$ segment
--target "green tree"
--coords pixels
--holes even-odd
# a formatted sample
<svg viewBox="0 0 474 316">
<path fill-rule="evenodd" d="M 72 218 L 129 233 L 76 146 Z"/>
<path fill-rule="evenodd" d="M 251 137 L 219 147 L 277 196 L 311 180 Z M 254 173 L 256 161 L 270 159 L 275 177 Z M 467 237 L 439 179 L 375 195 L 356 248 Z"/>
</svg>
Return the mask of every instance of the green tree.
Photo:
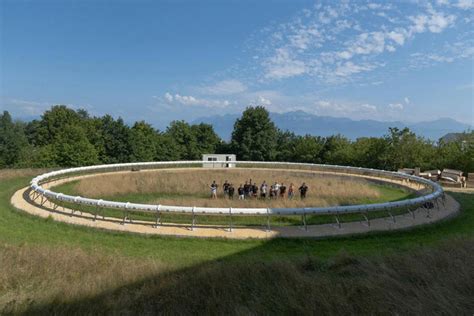
<svg viewBox="0 0 474 316">
<path fill-rule="evenodd" d="M 5 111 L 0 117 L 0 168 L 10 167 L 14 165 L 19 161 L 21 153 L 24 148 L 28 147 L 28 143 L 24 130 L 23 124 L 17 122 L 13 122 L 9 112 Z"/>
<path fill-rule="evenodd" d="M 136 122 L 130 131 L 130 146 L 131 156 L 130 160 L 134 162 L 147 161 L 152 161 L 156 158 L 157 144 L 158 140 L 157 133 L 153 127 L 143 121 L 139 121 L 141 122 Z"/>
<path fill-rule="evenodd" d="M 350 140 L 346 138 L 341 135 L 334 135 L 326 138 L 323 151 L 323 162 L 328 164 L 339 165 L 353 165 L 352 161 L 354 155 Z"/>
<path fill-rule="evenodd" d="M 304 135 L 306 136 L 299 137 L 295 140 L 294 151 L 294 155 L 292 161 L 310 163 L 320 163 L 321 161 L 322 152 L 324 147 L 324 141 L 322 138 L 309 135 Z"/>
<path fill-rule="evenodd" d="M 215 132 L 213 128 L 210 124 L 201 123 L 201 124 L 191 126 L 191 130 L 195 136 L 197 144 L 197 149 L 200 155 L 207 153 L 215 153 L 218 147 L 222 141 L 218 135 Z M 198 156 L 197 159 L 201 159 Z"/>
<path fill-rule="evenodd" d="M 76 125 L 80 125 L 89 117 L 86 111 L 82 110 L 78 112 L 63 105 L 56 105 L 42 115 L 41 120 L 33 123 L 34 128 L 29 131 L 29 137 L 31 140 L 32 144 L 39 146 L 51 144 L 58 134 L 62 132 L 66 126 Z"/>
<path fill-rule="evenodd" d="M 419 167 L 423 170 L 430 169 L 434 167 L 433 161 L 434 163 L 435 148 L 431 142 L 417 136 L 407 128 L 401 130 L 397 128 L 390 128 L 389 130 L 390 134 L 384 137 L 388 145 L 384 158 L 387 168 L 392 170 L 396 170 L 400 168 L 412 168 Z"/>
<path fill-rule="evenodd" d="M 98 156 L 95 147 L 89 142 L 83 129 L 75 125 L 66 125 L 62 131 L 57 134 L 53 142 L 52 150 L 54 151 L 56 158 L 56 164 L 65 167 L 73 167 L 89 165 L 98 163 Z"/>
<path fill-rule="evenodd" d="M 106 115 L 101 118 L 101 122 L 99 131 L 102 136 L 103 142 L 103 152 L 100 152 L 101 155 L 100 160 L 105 163 L 122 163 L 129 162 L 131 157 L 130 153 L 131 147 L 129 142 L 130 140 L 130 129 L 121 118 L 115 120 L 110 115 Z"/>
<path fill-rule="evenodd" d="M 386 169 L 386 163 L 385 158 L 388 145 L 387 140 L 383 138 L 371 137 L 362 137 L 364 138 L 359 138 L 352 144 L 354 156 L 352 161 L 355 166 L 370 168 L 381 169 Z"/>
<path fill-rule="evenodd" d="M 201 159 L 198 144 L 195 133 L 189 124 L 184 121 L 174 121 L 170 123 L 167 129 L 166 134 L 170 136 L 174 140 L 176 144 L 176 148 L 179 155 L 180 159 L 188 160 L 192 160 Z"/>
<path fill-rule="evenodd" d="M 259 161 L 268 160 L 266 161 L 274 160 L 276 156 L 276 152 L 278 135 L 278 131 L 271 119 L 268 112 L 264 107 L 258 106 L 256 107 L 248 107 L 243 113 L 241 118 L 237 119 L 235 123 L 231 141 L 232 147 L 235 151 L 239 160 L 254 160 Z"/>
</svg>

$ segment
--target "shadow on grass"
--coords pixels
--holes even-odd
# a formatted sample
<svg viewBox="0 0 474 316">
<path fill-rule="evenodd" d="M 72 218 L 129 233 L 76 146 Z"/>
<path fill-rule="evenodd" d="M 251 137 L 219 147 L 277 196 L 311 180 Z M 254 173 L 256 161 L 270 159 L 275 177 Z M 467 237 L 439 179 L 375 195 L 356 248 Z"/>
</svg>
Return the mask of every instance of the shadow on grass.
<svg viewBox="0 0 474 316">
<path fill-rule="evenodd" d="M 456 239 L 434 249 L 416 249 L 404 254 L 393 254 L 383 257 L 367 259 L 342 252 L 328 261 L 322 261 L 310 255 L 293 260 L 253 260 L 268 248 L 274 248 L 278 240 L 271 240 L 260 247 L 217 260 L 172 272 L 148 276 L 139 281 L 108 290 L 94 296 L 65 301 L 59 297 L 46 304 L 32 304 L 24 314 L 229 314 L 343 314 L 447 314 L 457 315 L 473 313 L 474 307 L 472 296 L 474 289 L 474 239 Z"/>
</svg>

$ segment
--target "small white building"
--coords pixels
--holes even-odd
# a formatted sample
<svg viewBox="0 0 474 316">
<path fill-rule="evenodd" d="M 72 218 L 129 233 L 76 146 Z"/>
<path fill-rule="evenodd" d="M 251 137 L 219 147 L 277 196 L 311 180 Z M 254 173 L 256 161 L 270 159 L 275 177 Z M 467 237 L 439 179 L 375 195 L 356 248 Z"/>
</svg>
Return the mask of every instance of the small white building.
<svg viewBox="0 0 474 316">
<path fill-rule="evenodd" d="M 235 167 L 235 164 L 229 162 L 236 161 L 236 155 L 234 154 L 203 154 L 202 157 L 202 161 L 207 163 L 203 163 L 203 168 L 231 168 Z M 221 163 L 213 163 L 216 162 L 218 161 Z"/>
</svg>

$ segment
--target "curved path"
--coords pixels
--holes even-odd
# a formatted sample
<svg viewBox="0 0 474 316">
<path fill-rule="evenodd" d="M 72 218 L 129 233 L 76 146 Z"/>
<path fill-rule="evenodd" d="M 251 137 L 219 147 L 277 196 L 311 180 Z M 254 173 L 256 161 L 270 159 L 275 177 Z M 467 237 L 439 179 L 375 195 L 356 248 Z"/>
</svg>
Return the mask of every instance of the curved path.
<svg viewBox="0 0 474 316">
<path fill-rule="evenodd" d="M 30 188 L 26 187 L 15 192 L 11 199 L 11 204 L 18 209 L 43 218 L 51 217 L 55 220 L 71 224 L 86 226 L 101 229 L 134 233 L 170 236 L 179 236 L 213 238 L 230 238 L 235 239 L 258 238 L 293 237 L 305 237 L 318 238 L 334 236 L 361 234 L 374 231 L 385 231 L 407 229 L 416 226 L 428 224 L 454 216 L 460 211 L 460 204 L 447 194 L 445 205 L 439 202 L 439 208 L 435 207 L 429 211 L 422 209 L 418 209 L 411 214 L 410 213 L 384 218 L 372 219 L 369 226 L 366 222 L 356 222 L 342 223 L 340 227 L 334 224 L 308 225 L 306 230 L 298 226 L 272 227 L 268 232 L 265 227 L 236 227 L 231 231 L 221 226 L 205 226 L 195 225 L 193 231 L 189 225 L 166 223 L 155 228 L 150 222 L 135 221 L 122 225 L 122 219 L 107 217 L 94 220 L 94 215 L 87 213 L 74 212 L 70 209 L 61 207 L 57 208 L 54 204 L 48 201 L 41 205 L 41 199 L 34 201 L 30 198 Z"/>
</svg>

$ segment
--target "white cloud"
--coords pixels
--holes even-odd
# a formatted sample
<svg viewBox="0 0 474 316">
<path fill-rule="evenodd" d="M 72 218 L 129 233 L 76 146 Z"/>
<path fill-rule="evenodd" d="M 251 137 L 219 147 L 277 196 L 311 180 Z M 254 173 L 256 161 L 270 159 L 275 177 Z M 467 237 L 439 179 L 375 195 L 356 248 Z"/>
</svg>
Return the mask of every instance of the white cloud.
<svg viewBox="0 0 474 316">
<path fill-rule="evenodd" d="M 388 105 L 389 109 L 397 111 L 402 111 L 404 109 L 404 105 L 400 103 L 391 103 Z"/>
<path fill-rule="evenodd" d="M 175 104 L 187 106 L 197 106 L 213 108 L 224 108 L 230 106 L 231 102 L 227 100 L 219 100 L 200 98 L 192 96 L 188 96 L 177 94 L 172 95 L 171 93 L 167 92 L 164 95 L 164 99 L 166 103 L 171 104 Z"/>
<path fill-rule="evenodd" d="M 442 32 L 445 28 L 450 27 L 454 22 L 456 18 L 454 15 L 450 14 L 447 15 L 441 12 L 438 12 L 429 6 L 427 14 L 421 14 L 414 17 L 410 17 L 410 19 L 413 23 L 409 30 L 410 34 L 418 33 L 422 33 L 428 30 L 433 33 L 438 33 Z"/>
<path fill-rule="evenodd" d="M 230 80 L 224 80 L 203 88 L 202 91 L 205 93 L 213 95 L 226 95 L 235 94 L 243 92 L 247 90 L 247 86 L 238 80 L 232 79 L 228 79 Z"/>
<path fill-rule="evenodd" d="M 338 65 L 334 72 L 334 75 L 340 77 L 348 77 L 354 74 L 356 74 L 365 71 L 369 71 L 375 68 L 376 67 L 375 65 L 367 64 L 358 65 L 353 63 L 353 62 L 348 61 Z"/>
<path fill-rule="evenodd" d="M 289 51 L 287 49 L 279 48 L 276 52 L 275 56 L 272 57 L 263 63 L 266 69 L 265 78 L 270 79 L 280 79 L 287 78 L 303 74 L 307 71 L 304 62 L 294 59 L 290 55 Z"/>
<path fill-rule="evenodd" d="M 271 100 L 266 98 L 262 96 L 258 96 L 257 99 L 250 102 L 250 105 L 255 106 L 268 106 L 272 105 L 272 104 Z"/>
<path fill-rule="evenodd" d="M 405 97 L 404 100 L 405 104 L 408 104 L 406 105 L 410 104 L 410 99 L 407 97 Z"/>
<path fill-rule="evenodd" d="M 170 93 L 166 92 L 164 98 L 165 96 L 165 98 L 168 102 L 172 102 L 174 98 L 173 97 Z"/>
<path fill-rule="evenodd" d="M 350 117 L 356 119 L 371 117 L 378 112 L 377 106 L 367 103 L 358 103 L 342 101 L 324 100 L 319 100 L 314 103 L 313 110 L 312 112 L 318 115 L 332 116 L 341 117 L 339 116 Z"/>
<path fill-rule="evenodd" d="M 296 77 L 305 75 L 313 77 L 322 82 L 333 83 L 349 81 L 352 76 L 362 72 L 369 72 L 376 69 L 382 64 L 379 56 L 385 53 L 394 53 L 417 35 L 425 32 L 439 33 L 455 24 L 456 16 L 450 11 L 435 10 L 431 4 L 420 3 L 414 4 L 409 12 L 416 12 L 408 17 L 400 8 L 393 4 L 386 4 L 382 2 L 363 4 L 359 2 L 344 1 L 330 4 L 316 4 L 311 11 L 306 9 L 289 22 L 280 25 L 274 28 L 268 26 L 265 30 L 269 32 L 268 40 L 259 41 L 256 55 L 260 56 L 256 61 L 263 70 L 263 79 L 270 80 L 277 80 Z M 348 80 L 334 80 L 334 78 L 345 78 Z M 463 6 L 470 5 L 463 2 Z M 371 19 L 371 15 L 378 18 Z"/>
<path fill-rule="evenodd" d="M 458 8 L 465 9 L 465 10 L 474 8 L 474 0 L 459 0 L 457 4 L 456 5 Z"/>
</svg>

